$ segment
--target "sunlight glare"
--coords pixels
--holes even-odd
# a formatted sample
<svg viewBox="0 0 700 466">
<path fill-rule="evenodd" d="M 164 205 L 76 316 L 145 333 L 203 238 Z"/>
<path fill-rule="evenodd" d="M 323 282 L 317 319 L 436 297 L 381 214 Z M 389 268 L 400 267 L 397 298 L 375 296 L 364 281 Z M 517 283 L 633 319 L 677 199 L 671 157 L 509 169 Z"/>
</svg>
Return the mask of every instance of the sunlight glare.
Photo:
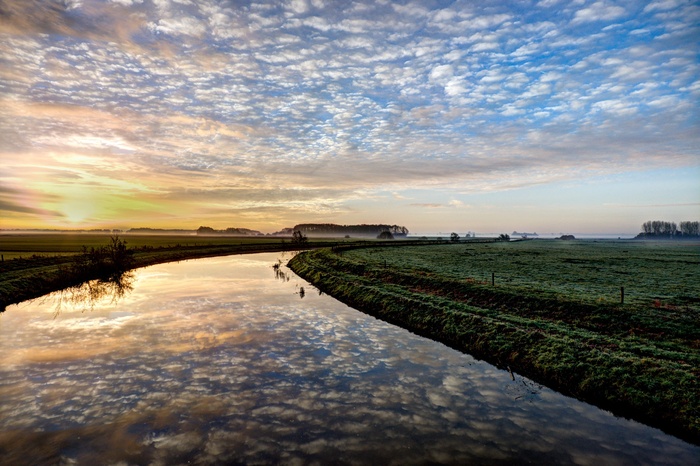
<svg viewBox="0 0 700 466">
<path fill-rule="evenodd" d="M 70 198 L 65 200 L 60 206 L 60 210 L 65 216 L 66 220 L 73 224 L 79 224 L 86 221 L 95 211 L 95 205 L 88 199 L 83 197 L 81 198 Z"/>
</svg>

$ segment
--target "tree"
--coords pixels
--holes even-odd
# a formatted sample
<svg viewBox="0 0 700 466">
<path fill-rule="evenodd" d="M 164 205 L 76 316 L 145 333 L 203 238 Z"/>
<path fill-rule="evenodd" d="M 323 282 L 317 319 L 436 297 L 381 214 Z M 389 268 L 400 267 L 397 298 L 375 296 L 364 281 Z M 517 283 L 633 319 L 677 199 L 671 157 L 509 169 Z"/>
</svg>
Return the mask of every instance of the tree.
<svg viewBox="0 0 700 466">
<path fill-rule="evenodd" d="M 388 239 L 393 240 L 394 238 L 393 233 L 392 235 L 391 231 L 383 231 L 376 237 L 379 239 Z"/>
<path fill-rule="evenodd" d="M 655 221 L 648 221 L 643 223 L 641 228 L 642 232 L 638 237 L 667 237 L 671 238 L 677 236 L 697 236 L 700 232 L 700 222 L 682 221 L 679 226 L 674 222 L 654 220 Z"/>
<path fill-rule="evenodd" d="M 700 222 L 696 221 L 680 221 L 680 231 L 683 236 L 696 236 L 700 235 Z"/>
<path fill-rule="evenodd" d="M 340 225 L 334 224 L 298 224 L 292 228 L 312 236 L 333 236 L 340 237 L 348 234 L 354 237 L 363 236 L 375 236 L 379 234 L 383 231 L 390 231 L 394 237 L 403 237 L 407 236 L 409 231 L 406 227 L 397 225 L 381 224 Z"/>
<path fill-rule="evenodd" d="M 292 243 L 298 245 L 302 245 L 307 243 L 308 241 L 308 237 L 298 230 L 293 231 L 292 239 Z"/>
<path fill-rule="evenodd" d="M 460 238 L 460 237 L 456 232 L 452 232 L 450 236 L 450 238 L 451 242 L 455 243 L 459 242 Z"/>
<path fill-rule="evenodd" d="M 510 241 L 510 236 L 507 234 L 500 234 L 498 238 L 499 241 Z"/>
<path fill-rule="evenodd" d="M 106 249 L 107 254 L 111 260 L 114 273 L 121 273 L 129 269 L 132 263 L 132 258 L 127 249 L 127 242 L 119 238 L 117 234 L 110 238 L 110 242 Z"/>
</svg>

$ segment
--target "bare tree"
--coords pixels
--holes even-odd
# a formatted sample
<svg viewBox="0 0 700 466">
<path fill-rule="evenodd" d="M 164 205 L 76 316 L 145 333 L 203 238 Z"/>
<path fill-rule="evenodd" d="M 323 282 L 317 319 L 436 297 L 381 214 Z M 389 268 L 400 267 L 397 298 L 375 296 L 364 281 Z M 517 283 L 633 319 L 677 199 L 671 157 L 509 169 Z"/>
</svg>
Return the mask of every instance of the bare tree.
<svg viewBox="0 0 700 466">
<path fill-rule="evenodd" d="M 292 239 L 292 243 L 298 245 L 302 245 L 307 243 L 308 241 L 308 237 L 298 230 L 293 231 Z"/>
</svg>

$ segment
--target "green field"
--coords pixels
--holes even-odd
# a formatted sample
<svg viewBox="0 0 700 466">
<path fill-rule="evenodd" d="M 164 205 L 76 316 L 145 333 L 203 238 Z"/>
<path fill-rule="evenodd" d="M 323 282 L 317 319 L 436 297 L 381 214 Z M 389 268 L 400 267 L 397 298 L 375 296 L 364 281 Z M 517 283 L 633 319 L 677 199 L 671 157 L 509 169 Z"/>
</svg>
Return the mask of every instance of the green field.
<svg viewBox="0 0 700 466">
<path fill-rule="evenodd" d="M 488 361 L 500 367 L 511 369 L 560 391 L 595 404 L 623 416 L 637 419 L 700 445 L 700 244 L 685 242 L 584 241 L 535 240 L 518 242 L 471 243 L 362 249 L 322 249 L 299 254 L 290 261 L 289 267 L 321 290 L 358 309 Z M 621 303 L 620 286 L 625 286 L 625 301 Z"/>
<path fill-rule="evenodd" d="M 688 308 L 700 312 L 700 242 L 590 240 L 570 241 L 548 240 L 530 240 L 513 242 L 451 244 L 438 246 L 394 249 L 359 249 L 345 252 L 347 258 L 365 262 L 371 266 L 385 266 L 405 271 L 425 272 L 449 279 L 471 281 L 490 285 L 493 278 L 496 285 L 525 294 L 564 296 L 568 299 L 588 302 L 616 304 L 620 302 L 620 288 L 624 286 L 624 302 L 630 304 Z"/>
<path fill-rule="evenodd" d="M 77 233 L 73 234 L 65 233 L 39 233 L 35 234 L 0 234 L 0 254 L 7 260 L 18 258 L 28 258 L 34 255 L 52 256 L 78 254 L 82 251 L 82 247 L 98 247 L 107 245 L 110 239 L 110 234 Z M 276 237 L 237 237 L 182 235 L 141 235 L 123 234 L 118 236 L 126 241 L 128 247 L 133 249 L 154 248 L 225 246 L 255 244 L 279 244 L 283 239 Z"/>
</svg>

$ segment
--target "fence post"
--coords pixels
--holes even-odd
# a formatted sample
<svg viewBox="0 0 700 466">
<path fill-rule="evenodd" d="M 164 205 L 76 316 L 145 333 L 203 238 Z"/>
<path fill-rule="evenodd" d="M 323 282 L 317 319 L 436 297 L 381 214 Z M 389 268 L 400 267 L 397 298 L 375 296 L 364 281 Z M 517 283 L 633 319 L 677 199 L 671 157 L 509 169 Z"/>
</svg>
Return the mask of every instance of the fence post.
<svg viewBox="0 0 700 466">
<path fill-rule="evenodd" d="M 621 286 L 620 289 L 620 304 L 624 304 L 624 286 Z"/>
</svg>

